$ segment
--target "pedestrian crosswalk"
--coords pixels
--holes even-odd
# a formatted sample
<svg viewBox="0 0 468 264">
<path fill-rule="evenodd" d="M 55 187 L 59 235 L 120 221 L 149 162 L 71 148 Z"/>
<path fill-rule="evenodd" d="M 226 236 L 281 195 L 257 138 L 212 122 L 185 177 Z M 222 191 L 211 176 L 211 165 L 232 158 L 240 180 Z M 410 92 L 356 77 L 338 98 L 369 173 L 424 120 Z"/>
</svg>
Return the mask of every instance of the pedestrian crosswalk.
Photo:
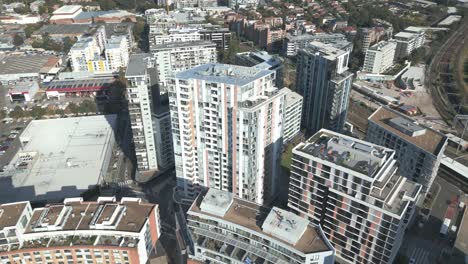
<svg viewBox="0 0 468 264">
<path fill-rule="evenodd" d="M 433 263 L 429 261 L 429 256 L 430 252 L 428 250 L 421 248 L 414 248 L 413 251 L 410 256 L 410 260 L 411 259 L 415 261 L 411 263 L 414 264 L 426 264 Z"/>
</svg>

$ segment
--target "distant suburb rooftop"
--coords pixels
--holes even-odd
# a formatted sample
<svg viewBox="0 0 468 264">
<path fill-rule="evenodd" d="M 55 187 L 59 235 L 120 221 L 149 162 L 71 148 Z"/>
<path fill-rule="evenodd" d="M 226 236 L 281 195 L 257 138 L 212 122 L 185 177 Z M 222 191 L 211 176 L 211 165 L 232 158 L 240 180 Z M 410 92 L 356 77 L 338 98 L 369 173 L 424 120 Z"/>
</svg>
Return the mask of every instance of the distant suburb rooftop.
<svg viewBox="0 0 468 264">
<path fill-rule="evenodd" d="M 192 205 L 189 211 L 189 214 L 193 213 L 206 215 L 218 218 L 223 220 L 249 229 L 286 244 L 292 248 L 306 254 L 330 250 L 316 228 L 309 223 L 307 219 L 298 216 L 292 213 L 276 207 L 271 208 L 265 207 L 255 203 L 234 197 L 231 193 L 211 188 L 204 196 L 200 195 Z"/>
<path fill-rule="evenodd" d="M 212 64 L 206 64 L 195 67 L 189 70 L 184 71 L 176 73 L 176 78 L 181 79 L 187 80 L 192 79 L 196 79 L 214 82 L 220 82 L 229 84 L 234 85 L 243 86 L 254 81 L 259 78 L 272 74 L 274 74 L 274 71 L 270 70 L 253 67 L 249 67 L 216 63 Z"/>
<path fill-rule="evenodd" d="M 66 197 L 77 196 L 90 187 L 99 184 L 107 170 L 110 160 L 114 143 L 114 131 L 116 120 L 116 115 L 100 115 L 96 116 L 51 119 L 32 120 L 19 137 L 22 146 L 0 176 L 2 183 L 0 189 L 0 202 L 6 202 L 22 200 L 60 200 Z"/>
<path fill-rule="evenodd" d="M 397 112 L 386 107 L 381 107 L 369 117 L 369 121 L 387 130 L 408 142 L 415 145 L 424 150 L 437 156 L 441 150 L 447 139 L 443 134 L 417 123 L 413 120 Z"/>
<path fill-rule="evenodd" d="M 360 140 L 330 131 L 322 129 L 303 144 L 297 146 L 295 150 L 308 154 L 312 156 L 355 171 L 370 177 L 374 176 L 385 162 L 393 151 L 377 145 Z"/>
</svg>

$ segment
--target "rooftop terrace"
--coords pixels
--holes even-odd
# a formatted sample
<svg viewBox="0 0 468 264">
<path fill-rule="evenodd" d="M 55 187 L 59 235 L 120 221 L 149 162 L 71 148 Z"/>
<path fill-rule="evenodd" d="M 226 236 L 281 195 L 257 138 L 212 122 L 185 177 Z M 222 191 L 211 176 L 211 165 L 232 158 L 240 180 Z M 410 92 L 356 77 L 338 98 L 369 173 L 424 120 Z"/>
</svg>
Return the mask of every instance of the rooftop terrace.
<svg viewBox="0 0 468 264">
<path fill-rule="evenodd" d="M 340 49 L 336 47 L 332 44 L 326 44 L 321 42 L 315 41 L 313 41 L 307 44 L 305 48 L 306 52 L 314 53 L 318 52 L 325 58 L 329 60 L 334 60 L 338 57 L 343 55 L 348 52 L 348 51 Z"/>
<path fill-rule="evenodd" d="M 388 158 L 389 154 L 394 151 L 360 140 L 356 139 L 340 134 L 325 130 L 321 130 L 313 136 L 303 145 L 298 147 L 297 150 L 308 154 L 318 158 L 352 170 L 370 177 L 373 177 Z"/>
<path fill-rule="evenodd" d="M 206 64 L 195 67 L 189 70 L 176 73 L 176 78 L 186 80 L 191 79 L 204 80 L 206 81 L 223 83 L 241 86 L 243 86 L 256 80 L 260 78 L 274 73 L 274 71 L 270 70 L 253 67 L 249 67 L 233 65 L 214 63 L 216 64 Z"/>
<path fill-rule="evenodd" d="M 401 114 L 386 107 L 382 107 L 377 110 L 369 117 L 369 121 L 372 122 L 396 135 L 404 140 L 413 144 L 424 150 L 437 156 L 440 152 L 447 139 L 443 134 L 434 130 L 418 124 L 413 120 Z"/>
<path fill-rule="evenodd" d="M 28 202 L 15 202 L 17 203 L 4 204 L 0 205 L 0 230 L 2 230 L 7 227 L 11 227 L 16 225 L 20 219 L 19 219 L 26 206 L 28 205 Z"/>
<path fill-rule="evenodd" d="M 64 204 L 51 204 L 34 210 L 31 219 L 26 228 L 25 234 L 33 233 L 69 230 L 109 230 L 131 232 L 140 232 L 148 217 L 155 206 L 154 204 L 147 204 L 136 198 L 124 198 L 120 201 L 113 199 L 105 199 L 94 202 L 88 202 L 84 201 L 80 198 L 65 199 Z"/>
<path fill-rule="evenodd" d="M 327 245 L 318 232 L 315 227 L 309 224 L 307 220 L 276 207 L 272 208 L 267 207 L 251 202 L 234 197 L 231 195 L 225 195 L 226 192 L 214 189 L 210 189 L 204 196 L 199 196 L 190 208 L 189 213 L 196 213 L 203 214 L 225 220 L 225 221 L 242 226 L 251 230 L 265 235 L 282 242 L 306 254 L 309 253 L 330 250 Z M 217 209 L 219 213 L 213 214 L 213 210 L 206 210 L 207 207 Z"/>
</svg>

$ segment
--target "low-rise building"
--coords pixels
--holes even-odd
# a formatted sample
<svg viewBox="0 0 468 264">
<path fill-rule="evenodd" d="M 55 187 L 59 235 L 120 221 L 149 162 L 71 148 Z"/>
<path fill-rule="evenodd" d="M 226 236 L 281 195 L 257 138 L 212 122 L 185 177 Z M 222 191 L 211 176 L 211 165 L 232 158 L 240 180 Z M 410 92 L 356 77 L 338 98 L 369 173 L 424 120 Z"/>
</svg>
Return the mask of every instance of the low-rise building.
<svg viewBox="0 0 468 264">
<path fill-rule="evenodd" d="M 115 78 L 90 78 L 88 79 L 79 79 L 59 80 L 55 80 L 49 83 L 45 86 L 45 90 L 47 99 L 64 97 L 75 96 L 89 96 L 94 97 L 102 95 L 106 95 L 111 86 L 115 82 Z"/>
<path fill-rule="evenodd" d="M 11 54 L 0 59 L 0 82 L 4 85 L 12 84 L 25 81 L 40 81 L 46 78 L 50 75 L 56 75 L 60 69 L 62 62 L 61 57 L 50 55 L 17 55 Z"/>
<path fill-rule="evenodd" d="M 200 195 L 194 202 L 188 212 L 188 226 L 191 241 L 194 246 L 191 258 L 203 262 L 209 261 L 240 264 L 245 263 L 305 264 L 334 264 L 334 249 L 323 234 L 320 226 L 314 226 L 306 219 L 284 210 L 276 207 L 270 208 L 245 200 L 236 197 L 231 193 L 210 188 L 206 193 Z"/>
<path fill-rule="evenodd" d="M 134 263 L 146 263 L 149 257 L 154 250 L 161 233 L 160 224 L 159 207 L 155 204 L 146 203 L 138 198 L 122 198 L 119 202 L 113 197 L 99 197 L 97 201 L 87 202 L 80 198 L 68 198 L 59 204 L 51 204 L 32 210 L 29 202 L 23 202 L 1 205 L 0 226 L 6 238 L 0 241 L 0 263 L 36 263 L 44 261 L 55 264 L 62 263 L 115 263 L 127 264 Z"/>
<path fill-rule="evenodd" d="M 366 53 L 363 67 L 363 71 L 370 73 L 379 74 L 383 73 L 392 67 L 394 62 L 395 53 L 397 45 L 396 41 L 382 41 L 368 48 Z"/>
<path fill-rule="evenodd" d="M 3 181 L 0 187 L 0 202 L 9 202 L 21 200 L 38 201 L 58 201 L 66 197 L 78 196 L 90 188 L 98 185 L 103 181 L 108 169 L 115 140 L 114 131 L 116 127 L 116 115 L 98 115 L 94 116 L 36 120 L 31 121 L 25 129 L 19 136 L 21 146 L 13 157 L 10 163 L 3 168 L 2 177 Z"/>
<path fill-rule="evenodd" d="M 400 174 L 416 182 L 420 183 L 423 187 L 423 191 L 427 192 L 431 186 L 437 174 L 440 164 L 448 139 L 444 134 L 419 124 L 413 120 L 387 107 L 379 107 L 369 118 L 366 140 L 375 144 L 390 148 L 395 150 L 395 156 L 399 163 Z"/>
<path fill-rule="evenodd" d="M 34 97 L 38 91 L 39 87 L 38 83 L 33 81 L 34 82 L 27 82 L 17 83 L 8 87 L 8 96 L 11 102 L 30 102 Z"/>
</svg>

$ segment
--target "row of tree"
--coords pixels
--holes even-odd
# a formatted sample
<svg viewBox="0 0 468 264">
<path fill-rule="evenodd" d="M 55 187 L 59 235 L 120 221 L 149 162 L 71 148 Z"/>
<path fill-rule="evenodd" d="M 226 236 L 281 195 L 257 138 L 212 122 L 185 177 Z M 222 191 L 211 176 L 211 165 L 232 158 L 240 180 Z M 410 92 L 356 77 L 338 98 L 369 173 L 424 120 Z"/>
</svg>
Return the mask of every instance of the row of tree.
<svg viewBox="0 0 468 264">
<path fill-rule="evenodd" d="M 46 50 L 50 50 L 58 52 L 62 52 L 67 53 L 76 41 L 75 39 L 68 37 L 63 38 L 61 42 L 53 39 L 47 34 L 43 34 L 41 39 L 37 39 L 33 41 L 32 46 L 34 48 L 41 48 Z"/>
<path fill-rule="evenodd" d="M 35 119 L 39 119 L 45 116 L 53 116 L 57 115 L 62 116 L 71 114 L 73 115 L 93 113 L 96 113 L 98 109 L 95 103 L 90 100 L 85 100 L 78 105 L 74 103 L 70 103 L 65 109 L 61 109 L 43 108 L 39 106 L 35 106 L 28 110 L 24 110 L 21 106 L 17 106 L 8 114 L 8 117 L 16 119 L 23 118 L 28 118 L 30 117 Z M 5 111 L 0 111 L 0 118 L 4 119 L 7 115 Z"/>
</svg>

